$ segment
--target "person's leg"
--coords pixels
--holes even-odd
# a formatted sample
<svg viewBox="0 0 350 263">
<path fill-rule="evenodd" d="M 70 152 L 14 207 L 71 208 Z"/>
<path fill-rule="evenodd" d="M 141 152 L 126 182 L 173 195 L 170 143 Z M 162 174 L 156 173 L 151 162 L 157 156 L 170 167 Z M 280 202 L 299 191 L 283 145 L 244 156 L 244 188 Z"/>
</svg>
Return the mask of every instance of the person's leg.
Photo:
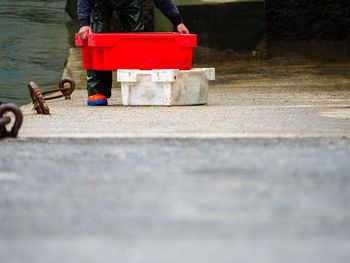
<svg viewBox="0 0 350 263">
<path fill-rule="evenodd" d="M 118 14 L 119 17 L 124 29 L 124 31 L 129 32 L 143 32 L 144 30 L 143 9 L 143 0 L 131 0 L 121 6 L 117 8 Z"/>
<path fill-rule="evenodd" d="M 87 84 L 88 96 L 97 95 L 95 94 L 100 94 L 110 99 L 111 94 L 112 80 L 112 73 L 113 72 L 109 71 L 87 70 Z M 90 25 L 93 33 L 110 33 L 110 24 L 111 18 L 113 14 L 113 8 L 107 6 L 104 2 L 100 0 L 101 1 L 96 1 L 94 8 L 91 13 L 90 18 Z"/>
</svg>

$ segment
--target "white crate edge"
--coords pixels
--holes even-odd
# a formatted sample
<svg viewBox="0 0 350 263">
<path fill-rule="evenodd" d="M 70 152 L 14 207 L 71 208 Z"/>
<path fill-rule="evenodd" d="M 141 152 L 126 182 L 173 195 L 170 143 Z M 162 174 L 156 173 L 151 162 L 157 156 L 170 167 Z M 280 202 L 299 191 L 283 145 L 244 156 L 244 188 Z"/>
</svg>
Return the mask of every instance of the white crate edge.
<svg viewBox="0 0 350 263">
<path fill-rule="evenodd" d="M 194 68 L 190 71 L 193 72 L 202 72 L 200 73 L 205 74 L 206 79 L 210 81 L 213 80 L 215 80 L 215 68 Z"/>
<path fill-rule="evenodd" d="M 206 80 L 215 80 L 215 68 L 194 68 L 190 70 L 167 69 L 157 70 L 158 69 L 152 70 L 134 70 L 121 69 L 117 71 L 117 82 L 136 82 L 139 80 L 138 75 L 152 74 L 152 82 L 176 82 L 177 78 L 180 73 L 192 74 L 192 73 L 196 74 L 200 73 L 203 74 Z"/>
<path fill-rule="evenodd" d="M 136 82 L 138 74 L 140 74 L 140 70 L 118 70 L 117 73 L 117 81 L 120 82 Z"/>
</svg>

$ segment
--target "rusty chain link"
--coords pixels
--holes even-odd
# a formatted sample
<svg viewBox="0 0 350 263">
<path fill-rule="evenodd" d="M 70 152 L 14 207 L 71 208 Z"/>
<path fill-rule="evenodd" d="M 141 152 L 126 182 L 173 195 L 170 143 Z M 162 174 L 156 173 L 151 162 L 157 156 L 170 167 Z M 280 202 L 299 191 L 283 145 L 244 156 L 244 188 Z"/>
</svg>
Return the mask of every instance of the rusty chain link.
<svg viewBox="0 0 350 263">
<path fill-rule="evenodd" d="M 2 104 L 0 101 L 0 139 L 8 137 L 11 137 L 16 138 L 18 134 L 18 132 L 21 126 L 23 121 L 23 117 L 22 113 L 18 107 L 16 105 L 12 104 Z M 15 120 L 13 125 L 10 131 L 7 130 L 6 125 L 10 124 L 12 119 L 8 116 L 3 115 L 8 112 L 12 112 L 15 116 Z"/>
<path fill-rule="evenodd" d="M 64 97 L 66 100 L 71 98 L 70 96 L 73 92 L 75 88 L 75 83 L 72 79 L 68 78 L 64 78 L 60 81 L 59 86 L 59 88 L 57 89 L 41 92 L 37 85 L 33 82 L 29 82 L 28 85 L 29 92 L 32 99 L 33 105 L 34 110 L 39 114 L 50 114 L 48 104 L 47 106 L 46 100 L 50 100 L 59 98 Z M 60 92 L 63 94 L 54 96 L 49 97 L 44 95 L 50 94 L 56 92 Z M 64 87 L 67 82 L 70 86 L 67 88 Z"/>
<path fill-rule="evenodd" d="M 33 104 L 33 109 L 39 114 L 50 114 L 49 111 L 49 109 L 38 87 L 34 82 L 30 82 L 28 85 L 28 87 Z"/>
</svg>

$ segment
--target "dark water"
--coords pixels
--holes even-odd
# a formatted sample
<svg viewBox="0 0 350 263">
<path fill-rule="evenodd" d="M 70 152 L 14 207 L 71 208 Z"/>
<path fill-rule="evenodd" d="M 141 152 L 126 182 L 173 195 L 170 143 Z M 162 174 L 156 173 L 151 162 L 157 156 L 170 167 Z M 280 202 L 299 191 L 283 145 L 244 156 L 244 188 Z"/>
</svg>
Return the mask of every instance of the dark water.
<svg viewBox="0 0 350 263">
<path fill-rule="evenodd" d="M 5 102 L 10 102 L 20 105 L 30 102 L 30 98 L 27 88 L 27 82 L 32 81 L 37 83 L 41 90 L 45 90 L 56 88 L 62 74 L 69 48 L 69 35 L 67 27 L 67 19 L 64 10 L 65 0 L 38 0 L 34 1 L 18 0 L 0 0 L 0 101 Z"/>
</svg>

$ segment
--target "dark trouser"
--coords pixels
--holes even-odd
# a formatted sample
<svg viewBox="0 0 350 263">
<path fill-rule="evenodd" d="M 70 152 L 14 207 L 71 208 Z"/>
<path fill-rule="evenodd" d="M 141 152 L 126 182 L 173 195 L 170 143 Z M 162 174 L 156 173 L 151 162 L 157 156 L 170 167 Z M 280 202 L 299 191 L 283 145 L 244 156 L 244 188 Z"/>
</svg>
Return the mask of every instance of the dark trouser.
<svg viewBox="0 0 350 263">
<path fill-rule="evenodd" d="M 123 0 L 115 1 L 120 5 L 114 5 L 112 0 L 98 0 L 95 4 L 90 16 L 90 25 L 93 33 L 110 33 L 111 19 L 113 14 L 113 10 L 116 9 L 120 20 L 125 32 L 144 32 L 143 11 L 143 0 Z M 109 98 L 111 97 L 112 77 L 112 72 L 110 71 L 87 70 L 87 82 L 88 96 L 97 94 L 101 94 Z"/>
</svg>

